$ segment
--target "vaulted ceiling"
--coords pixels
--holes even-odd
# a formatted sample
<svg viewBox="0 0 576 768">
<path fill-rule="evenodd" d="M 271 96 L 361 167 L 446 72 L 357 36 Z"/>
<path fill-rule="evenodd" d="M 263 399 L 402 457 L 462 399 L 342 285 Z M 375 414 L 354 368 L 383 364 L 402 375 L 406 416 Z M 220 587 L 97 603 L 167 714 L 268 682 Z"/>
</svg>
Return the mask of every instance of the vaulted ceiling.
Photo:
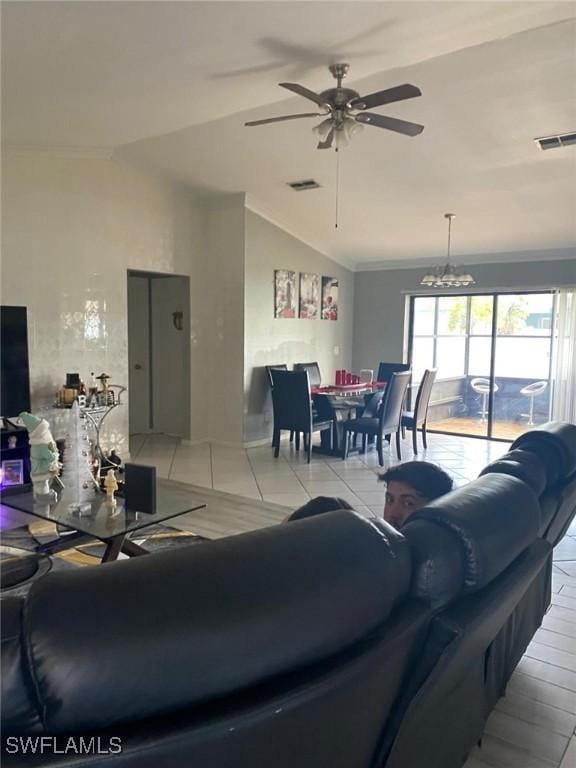
<svg viewBox="0 0 576 768">
<path fill-rule="evenodd" d="M 217 2 L 2 2 L 2 138 L 5 145 L 86 152 L 109 150 L 118 158 L 183 183 L 200 195 L 246 191 L 250 206 L 349 267 L 413 263 L 444 254 L 446 231 L 443 212 L 455 211 L 454 252 L 461 255 L 547 250 L 552 256 L 576 245 L 576 146 L 543 152 L 532 142 L 535 137 L 576 130 L 576 2 L 556 2 Z M 410 138 L 368 126 L 338 153 L 316 150 L 317 137 L 310 130 L 321 118 L 245 128 L 244 121 L 310 110 L 311 102 L 283 91 L 276 83 L 292 80 L 319 92 L 334 85 L 326 66 L 337 61 L 350 62 L 348 85 L 363 94 L 409 81 L 422 89 L 422 97 L 373 110 L 426 125 L 422 135 Z M 295 193 L 286 182 L 314 177 L 321 188 Z M 335 229 L 337 158 L 339 162 L 339 228 Z"/>
</svg>

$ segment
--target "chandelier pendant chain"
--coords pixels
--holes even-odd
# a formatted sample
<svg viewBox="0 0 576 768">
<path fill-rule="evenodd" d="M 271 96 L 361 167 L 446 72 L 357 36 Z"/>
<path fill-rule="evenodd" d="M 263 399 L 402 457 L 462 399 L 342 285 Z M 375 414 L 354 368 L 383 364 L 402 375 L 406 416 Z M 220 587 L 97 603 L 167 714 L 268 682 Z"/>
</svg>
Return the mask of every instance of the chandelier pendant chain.
<svg viewBox="0 0 576 768">
<path fill-rule="evenodd" d="M 338 229 L 339 202 L 339 152 L 337 146 L 335 150 L 336 156 L 336 181 L 335 204 L 335 229 Z"/>
<path fill-rule="evenodd" d="M 451 236 L 452 222 L 455 214 L 446 213 L 444 217 L 448 219 L 448 232 L 447 255 L 447 268 L 451 267 L 450 263 L 451 249 Z"/>
<path fill-rule="evenodd" d="M 451 263 L 451 238 L 452 222 L 455 217 L 454 213 L 447 213 L 443 215 L 448 221 L 448 237 L 446 262 L 444 266 L 438 265 L 424 276 L 420 282 L 421 285 L 430 288 L 465 288 L 471 285 L 475 284 L 475 280 L 470 273 L 455 268 Z"/>
</svg>

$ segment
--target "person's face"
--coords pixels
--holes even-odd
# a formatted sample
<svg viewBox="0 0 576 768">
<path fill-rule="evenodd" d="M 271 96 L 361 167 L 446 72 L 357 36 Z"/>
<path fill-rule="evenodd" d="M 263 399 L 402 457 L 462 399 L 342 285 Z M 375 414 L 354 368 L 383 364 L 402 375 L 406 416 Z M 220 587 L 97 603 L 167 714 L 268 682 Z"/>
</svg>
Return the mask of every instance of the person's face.
<svg viewBox="0 0 576 768">
<path fill-rule="evenodd" d="M 390 481 L 387 485 L 384 510 L 384 520 L 396 528 L 401 528 L 412 513 L 426 505 L 428 499 L 420 494 L 411 486 L 405 483 L 397 481 Z"/>
</svg>

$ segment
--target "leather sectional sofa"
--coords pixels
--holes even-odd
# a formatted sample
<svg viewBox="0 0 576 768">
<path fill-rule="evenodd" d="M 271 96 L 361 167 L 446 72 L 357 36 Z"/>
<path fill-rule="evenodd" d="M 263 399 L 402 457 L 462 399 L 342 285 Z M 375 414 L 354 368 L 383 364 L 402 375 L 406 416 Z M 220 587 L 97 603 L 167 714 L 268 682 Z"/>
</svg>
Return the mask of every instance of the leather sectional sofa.
<svg viewBox="0 0 576 768">
<path fill-rule="evenodd" d="M 480 478 L 421 509 L 399 533 L 380 521 L 369 521 L 350 511 L 341 510 L 185 549 L 45 577 L 34 584 L 26 599 L 8 598 L 2 601 L 2 724 L 4 765 L 71 765 L 153 768 L 459 768 L 483 732 L 484 723 L 550 604 L 552 546 L 563 536 L 576 510 L 576 426 L 552 422 L 517 439 L 509 453 L 484 469 Z M 48 734 L 61 748 L 71 734 L 100 737 L 100 746 L 121 744 L 121 750 L 80 755 L 75 752 L 16 755 L 6 749 L 7 736 Z"/>
</svg>

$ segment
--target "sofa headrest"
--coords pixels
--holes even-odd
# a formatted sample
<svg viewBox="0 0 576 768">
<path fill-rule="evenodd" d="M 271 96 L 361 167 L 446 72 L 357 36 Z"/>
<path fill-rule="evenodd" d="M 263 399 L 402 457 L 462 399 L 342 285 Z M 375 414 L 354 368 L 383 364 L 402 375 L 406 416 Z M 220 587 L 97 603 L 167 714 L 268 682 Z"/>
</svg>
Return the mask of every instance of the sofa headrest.
<svg viewBox="0 0 576 768">
<path fill-rule="evenodd" d="M 524 482 L 514 477 L 501 474 L 488 474 L 434 501 L 414 514 L 410 519 L 410 523 L 403 528 L 403 534 L 413 521 L 419 520 L 432 522 L 445 528 L 458 538 L 463 555 L 464 591 L 473 592 L 484 587 L 500 574 L 537 537 L 540 524 L 540 510 L 537 496 Z M 432 550 L 431 557 L 443 556 L 441 548 L 437 556 Z"/>
<path fill-rule="evenodd" d="M 353 508 L 346 500 L 335 497 L 317 496 L 292 512 L 285 520 L 285 522 L 290 522 L 311 517 L 328 512 L 339 510 L 353 510 Z"/>
<path fill-rule="evenodd" d="M 536 452 L 517 448 L 505 454 L 482 469 L 480 476 L 492 473 L 500 473 L 510 475 L 519 478 L 530 486 L 537 496 L 540 496 L 546 488 L 547 484 L 547 473 L 545 465 Z"/>
<path fill-rule="evenodd" d="M 547 473 L 548 488 L 557 482 L 568 478 L 576 472 L 576 425 L 565 422 L 549 422 L 518 437 L 512 445 L 511 449 L 520 448 L 537 454 L 545 465 Z"/>
<path fill-rule="evenodd" d="M 413 568 L 413 577 L 411 587 L 411 596 L 424 601 L 434 607 L 441 607 L 464 591 L 464 556 L 462 547 L 457 535 L 449 529 L 429 520 L 414 519 L 413 515 L 402 528 L 402 533 L 406 538 L 412 550 Z"/>
<path fill-rule="evenodd" d="M 343 652 L 378 628 L 408 593 L 411 575 L 411 556 L 403 536 L 385 532 L 352 511 L 335 511 L 295 522 L 170 551 L 63 573 L 52 573 L 32 586 L 25 608 L 28 650 L 47 729 L 51 732 L 83 732 L 191 707 L 236 693 Z"/>
</svg>

